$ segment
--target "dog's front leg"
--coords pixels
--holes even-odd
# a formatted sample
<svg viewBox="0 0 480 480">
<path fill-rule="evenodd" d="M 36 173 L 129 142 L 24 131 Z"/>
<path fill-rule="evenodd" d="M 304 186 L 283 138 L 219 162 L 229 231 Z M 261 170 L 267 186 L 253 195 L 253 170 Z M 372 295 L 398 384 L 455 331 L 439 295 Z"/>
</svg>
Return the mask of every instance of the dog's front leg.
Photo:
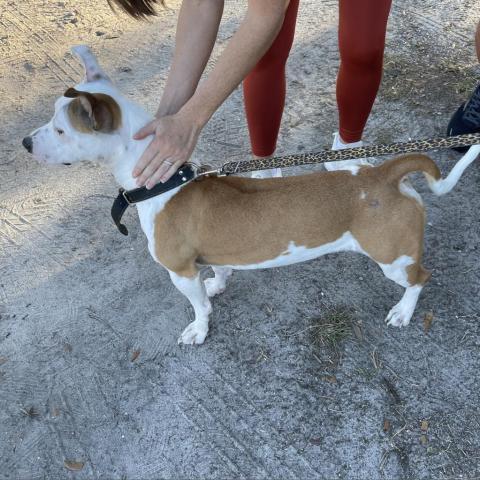
<svg viewBox="0 0 480 480">
<path fill-rule="evenodd" d="M 208 330 L 209 315 L 212 310 L 211 304 L 207 295 L 204 283 L 201 279 L 199 274 L 191 278 L 181 276 L 169 270 L 170 277 L 177 289 L 187 297 L 193 307 L 195 315 L 195 320 L 188 325 L 179 338 L 178 343 L 193 345 L 196 344 L 202 344 L 207 336 Z"/>
</svg>

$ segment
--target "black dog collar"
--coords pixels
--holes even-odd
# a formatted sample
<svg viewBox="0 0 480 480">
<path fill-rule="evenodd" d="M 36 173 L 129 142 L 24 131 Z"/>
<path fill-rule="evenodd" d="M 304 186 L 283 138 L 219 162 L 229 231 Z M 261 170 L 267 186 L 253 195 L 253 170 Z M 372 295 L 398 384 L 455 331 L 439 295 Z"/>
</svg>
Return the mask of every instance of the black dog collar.
<svg viewBox="0 0 480 480">
<path fill-rule="evenodd" d="M 129 205 L 144 201 L 154 197 L 185 184 L 190 182 L 195 178 L 196 174 L 195 170 L 189 165 L 183 165 L 167 182 L 157 184 L 151 189 L 147 189 L 146 187 L 142 187 L 130 190 L 119 189 L 119 193 L 114 202 L 111 209 L 111 215 L 116 226 L 123 235 L 129 235 L 126 226 L 120 223 L 122 217 Z"/>
</svg>

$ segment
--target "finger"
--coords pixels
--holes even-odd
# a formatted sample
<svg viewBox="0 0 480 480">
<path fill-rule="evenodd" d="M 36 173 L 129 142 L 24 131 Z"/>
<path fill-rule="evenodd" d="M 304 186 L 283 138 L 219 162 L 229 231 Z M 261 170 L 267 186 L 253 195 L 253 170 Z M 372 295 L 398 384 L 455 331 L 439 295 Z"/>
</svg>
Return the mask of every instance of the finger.
<svg viewBox="0 0 480 480">
<path fill-rule="evenodd" d="M 171 175 L 166 176 L 172 169 L 173 171 L 172 175 L 178 168 L 183 162 L 177 161 L 170 164 L 170 163 L 163 162 L 161 166 L 148 181 L 146 185 L 147 188 L 153 188 L 153 186 L 160 182 L 164 183 L 167 180 L 163 180 L 163 178 L 169 179 Z"/>
<path fill-rule="evenodd" d="M 143 171 L 137 178 L 136 182 L 138 186 L 144 186 L 153 174 L 161 167 L 162 163 L 162 158 L 158 155 L 156 155 Z"/>
<path fill-rule="evenodd" d="M 137 177 L 142 174 L 145 169 L 155 157 L 156 155 L 160 153 L 160 149 L 157 141 L 153 140 L 149 145 L 140 158 L 137 162 L 132 173 L 133 177 Z"/>
<path fill-rule="evenodd" d="M 169 169 L 161 176 L 160 180 L 163 184 L 164 183 L 170 179 L 176 172 L 185 162 L 182 160 L 178 160 L 172 165 L 171 165 Z"/>
<path fill-rule="evenodd" d="M 139 130 L 138 132 L 134 134 L 133 138 L 136 140 L 140 140 L 150 135 L 155 134 L 156 128 L 156 126 L 154 122 L 150 122 Z"/>
<path fill-rule="evenodd" d="M 137 180 L 137 184 L 147 186 L 147 183 L 155 173 L 159 172 L 159 176 L 166 172 L 173 163 L 172 159 L 162 157 L 159 153 L 146 168 L 142 174 Z M 158 183 L 158 179 L 156 183 L 149 182 L 150 187 L 146 188 L 151 188 L 154 184 Z"/>
<path fill-rule="evenodd" d="M 153 188 L 153 186 L 160 182 L 160 180 L 173 163 L 170 159 L 166 159 L 159 167 L 150 177 L 146 182 L 146 186 L 148 189 Z"/>
</svg>

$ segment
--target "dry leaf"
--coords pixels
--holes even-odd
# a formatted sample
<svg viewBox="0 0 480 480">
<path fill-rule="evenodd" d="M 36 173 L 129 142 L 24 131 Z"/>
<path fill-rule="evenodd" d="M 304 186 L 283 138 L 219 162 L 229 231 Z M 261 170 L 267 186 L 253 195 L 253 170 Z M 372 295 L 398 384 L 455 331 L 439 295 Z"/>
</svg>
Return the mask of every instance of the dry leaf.
<svg viewBox="0 0 480 480">
<path fill-rule="evenodd" d="M 388 419 L 384 419 L 383 428 L 383 430 L 385 433 L 389 431 L 391 427 L 390 421 Z"/>
<path fill-rule="evenodd" d="M 322 441 L 321 438 L 311 438 L 310 441 L 311 444 L 316 445 L 316 446 L 321 445 Z"/>
<path fill-rule="evenodd" d="M 84 462 L 80 462 L 67 460 L 64 460 L 64 466 L 69 470 L 74 471 L 78 471 L 82 470 L 84 466 Z"/>
<path fill-rule="evenodd" d="M 355 337 L 361 342 L 362 340 L 363 342 L 363 334 L 361 325 L 357 324 L 358 323 L 353 323 L 353 329 Z"/>
<path fill-rule="evenodd" d="M 422 420 L 420 426 L 421 430 L 424 432 L 426 432 L 428 429 L 429 424 L 427 420 Z"/>
<path fill-rule="evenodd" d="M 426 435 L 421 435 L 420 438 L 420 442 L 422 445 L 426 445 L 428 443 L 428 439 Z"/>
<path fill-rule="evenodd" d="M 324 380 L 330 383 L 337 383 L 337 380 L 335 376 L 324 376 L 323 379 Z"/>
<path fill-rule="evenodd" d="M 140 351 L 139 349 L 134 351 L 131 358 L 131 362 L 134 362 L 139 356 L 141 352 L 141 349 Z"/>
<path fill-rule="evenodd" d="M 424 332 L 426 333 L 430 330 L 432 322 L 433 322 L 434 316 L 432 311 L 430 311 L 426 313 L 424 317 Z"/>
<path fill-rule="evenodd" d="M 0 357 L 0 365 L 2 365 L 7 362 L 7 357 L 1 356 Z"/>
<path fill-rule="evenodd" d="M 52 412 L 52 416 L 54 417 L 58 417 L 60 415 L 60 411 L 57 407 L 53 408 Z"/>
</svg>

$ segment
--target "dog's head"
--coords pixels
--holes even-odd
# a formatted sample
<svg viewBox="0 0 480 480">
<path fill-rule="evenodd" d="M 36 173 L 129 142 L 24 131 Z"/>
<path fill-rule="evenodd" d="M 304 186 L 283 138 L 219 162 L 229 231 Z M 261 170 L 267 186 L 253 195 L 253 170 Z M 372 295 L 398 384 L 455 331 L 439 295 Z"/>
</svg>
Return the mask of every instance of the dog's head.
<svg viewBox="0 0 480 480">
<path fill-rule="evenodd" d="M 97 60 L 88 47 L 80 46 L 72 49 L 84 64 L 85 70 L 85 80 L 74 88 L 70 88 L 55 102 L 55 111 L 52 119 L 45 125 L 36 130 L 23 139 L 22 145 L 41 163 L 50 164 L 68 164 L 79 161 L 88 160 L 96 161 L 110 158 L 121 142 L 121 137 L 120 133 L 122 125 L 121 95 L 108 77 L 99 66 Z"/>
</svg>

